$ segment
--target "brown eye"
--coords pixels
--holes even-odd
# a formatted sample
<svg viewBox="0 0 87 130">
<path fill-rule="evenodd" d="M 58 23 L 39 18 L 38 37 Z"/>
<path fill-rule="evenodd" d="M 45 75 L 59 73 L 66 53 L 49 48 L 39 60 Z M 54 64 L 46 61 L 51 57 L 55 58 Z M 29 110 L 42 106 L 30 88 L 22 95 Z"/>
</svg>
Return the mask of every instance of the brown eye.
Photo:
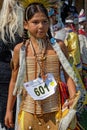
<svg viewBox="0 0 87 130">
<path fill-rule="evenodd" d="M 36 25 L 39 24 L 39 23 L 40 22 L 36 21 L 31 22 Z"/>
<path fill-rule="evenodd" d="M 44 20 L 43 23 L 44 24 L 48 24 L 50 22 L 48 20 Z"/>
</svg>

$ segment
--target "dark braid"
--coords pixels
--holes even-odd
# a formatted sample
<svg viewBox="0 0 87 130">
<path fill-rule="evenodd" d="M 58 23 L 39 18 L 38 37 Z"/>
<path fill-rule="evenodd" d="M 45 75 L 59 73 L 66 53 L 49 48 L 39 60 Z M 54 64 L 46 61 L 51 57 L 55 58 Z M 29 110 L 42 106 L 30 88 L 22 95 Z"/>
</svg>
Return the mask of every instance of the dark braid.
<svg viewBox="0 0 87 130">
<path fill-rule="evenodd" d="M 28 39 L 28 30 L 24 29 L 23 38 L 23 44 L 25 44 L 27 39 Z"/>
<path fill-rule="evenodd" d="M 52 36 L 50 28 L 48 30 L 48 35 L 51 40 Z"/>
</svg>

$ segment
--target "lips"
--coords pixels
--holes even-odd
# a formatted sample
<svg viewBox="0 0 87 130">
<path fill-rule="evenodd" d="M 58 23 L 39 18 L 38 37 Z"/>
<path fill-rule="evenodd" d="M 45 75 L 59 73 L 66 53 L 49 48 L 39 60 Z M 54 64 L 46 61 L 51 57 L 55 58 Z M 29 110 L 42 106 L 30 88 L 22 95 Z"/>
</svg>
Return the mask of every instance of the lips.
<svg viewBox="0 0 87 130">
<path fill-rule="evenodd" d="M 38 33 L 44 33 L 44 31 L 38 31 Z"/>
<path fill-rule="evenodd" d="M 45 34 L 43 31 L 38 31 L 38 35 L 42 35 Z"/>
</svg>

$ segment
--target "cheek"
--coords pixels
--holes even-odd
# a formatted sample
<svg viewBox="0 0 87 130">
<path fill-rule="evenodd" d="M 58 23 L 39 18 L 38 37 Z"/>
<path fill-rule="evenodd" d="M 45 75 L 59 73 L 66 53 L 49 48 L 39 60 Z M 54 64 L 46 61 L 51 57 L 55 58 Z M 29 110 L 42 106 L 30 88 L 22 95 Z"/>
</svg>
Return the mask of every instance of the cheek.
<svg viewBox="0 0 87 130">
<path fill-rule="evenodd" d="M 38 29 L 36 27 L 31 25 L 31 26 L 28 27 L 29 32 L 33 32 L 33 33 Z"/>
</svg>

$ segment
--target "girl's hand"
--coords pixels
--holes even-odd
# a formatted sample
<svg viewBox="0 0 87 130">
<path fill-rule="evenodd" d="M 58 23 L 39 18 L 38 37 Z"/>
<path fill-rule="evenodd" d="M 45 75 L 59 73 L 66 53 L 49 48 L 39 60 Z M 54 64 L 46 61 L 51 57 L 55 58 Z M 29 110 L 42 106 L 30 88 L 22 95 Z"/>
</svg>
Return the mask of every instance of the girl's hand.
<svg viewBox="0 0 87 130">
<path fill-rule="evenodd" d="M 66 101 L 62 107 L 63 108 L 67 107 L 68 108 L 76 108 L 77 103 L 80 97 L 81 93 L 79 90 L 77 93 L 76 92 L 72 98 L 66 100 Z"/>
<path fill-rule="evenodd" d="M 68 108 L 72 107 L 73 103 L 74 103 L 74 99 L 70 99 L 69 101 L 68 98 L 64 104 L 63 103 L 62 109 L 67 107 Z"/>
<path fill-rule="evenodd" d="M 9 128 L 13 128 L 14 127 L 13 118 L 13 112 L 11 111 L 7 112 L 9 111 L 6 112 L 5 121 L 5 125 Z"/>
</svg>

